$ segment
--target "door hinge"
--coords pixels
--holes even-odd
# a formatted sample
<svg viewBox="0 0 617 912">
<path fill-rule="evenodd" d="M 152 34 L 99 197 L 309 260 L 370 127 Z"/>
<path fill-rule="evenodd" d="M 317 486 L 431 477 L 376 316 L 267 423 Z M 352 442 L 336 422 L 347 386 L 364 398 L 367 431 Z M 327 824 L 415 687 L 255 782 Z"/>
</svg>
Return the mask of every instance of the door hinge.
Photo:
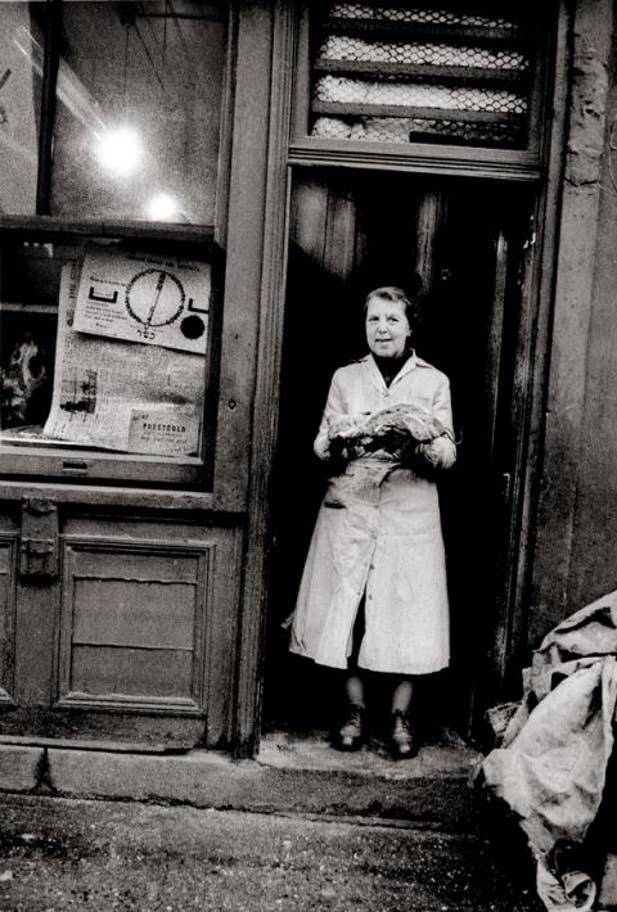
<svg viewBox="0 0 617 912">
<path fill-rule="evenodd" d="M 20 576 L 25 577 L 54 577 L 58 575 L 59 553 L 59 532 L 57 507 L 53 500 L 30 498 L 22 500 L 20 555 Z"/>
</svg>

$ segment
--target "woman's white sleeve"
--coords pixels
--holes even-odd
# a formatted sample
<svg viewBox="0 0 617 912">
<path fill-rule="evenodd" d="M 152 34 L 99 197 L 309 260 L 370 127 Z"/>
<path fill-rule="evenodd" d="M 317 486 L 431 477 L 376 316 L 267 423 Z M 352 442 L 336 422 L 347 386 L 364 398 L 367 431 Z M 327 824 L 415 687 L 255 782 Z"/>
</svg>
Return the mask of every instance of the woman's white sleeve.
<svg viewBox="0 0 617 912">
<path fill-rule="evenodd" d="M 330 455 L 329 448 L 330 441 L 328 435 L 328 428 L 333 420 L 345 414 L 344 403 L 336 372 L 333 377 L 331 382 L 325 407 L 317 435 L 314 441 L 313 447 L 314 451 L 318 458 L 324 460 L 328 459 Z"/>
<path fill-rule="evenodd" d="M 444 377 L 438 388 L 432 407 L 433 418 L 437 419 L 445 429 L 447 433 L 422 446 L 422 455 L 429 464 L 436 468 L 447 469 L 453 466 L 456 460 L 457 453 L 454 441 L 453 423 L 450 392 L 450 385 L 448 379 Z"/>
</svg>

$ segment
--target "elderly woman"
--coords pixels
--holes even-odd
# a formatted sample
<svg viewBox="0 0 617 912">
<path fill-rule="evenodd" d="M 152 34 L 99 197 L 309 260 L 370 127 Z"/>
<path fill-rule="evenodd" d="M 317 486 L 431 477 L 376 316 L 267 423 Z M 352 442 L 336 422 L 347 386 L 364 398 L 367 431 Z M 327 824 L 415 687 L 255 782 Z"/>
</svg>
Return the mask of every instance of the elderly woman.
<svg viewBox="0 0 617 912">
<path fill-rule="evenodd" d="M 442 670 L 449 663 L 449 619 L 445 560 L 435 475 L 452 466 L 456 458 L 448 378 L 416 355 L 410 344 L 417 319 L 417 304 L 397 287 L 381 287 L 369 293 L 365 306 L 365 324 L 369 355 L 334 372 L 314 451 L 330 470 L 330 483 L 319 513 L 303 573 L 291 630 L 290 650 L 323 665 L 346 670 L 347 717 L 335 739 L 335 746 L 343 750 L 359 749 L 366 737 L 363 669 L 392 676 L 391 754 L 398 759 L 414 756 L 418 746 L 410 715 L 414 677 Z M 364 615 L 360 638 L 358 616 Z"/>
</svg>

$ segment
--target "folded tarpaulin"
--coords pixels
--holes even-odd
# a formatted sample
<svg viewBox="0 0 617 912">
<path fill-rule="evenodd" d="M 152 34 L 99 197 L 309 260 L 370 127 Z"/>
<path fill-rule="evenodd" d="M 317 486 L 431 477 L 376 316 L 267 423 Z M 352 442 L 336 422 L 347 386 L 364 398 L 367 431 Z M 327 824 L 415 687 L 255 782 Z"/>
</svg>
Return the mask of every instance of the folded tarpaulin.
<svg viewBox="0 0 617 912">
<path fill-rule="evenodd" d="M 518 817 L 538 864 L 538 893 L 551 912 L 580 912 L 594 907 L 596 887 L 587 871 L 560 870 L 556 862 L 559 847 L 582 844 L 598 813 L 606 780 L 607 765 L 613 749 L 613 722 L 617 700 L 617 590 L 583 608 L 565 620 L 547 635 L 534 655 L 524 699 L 506 729 L 501 746 L 486 757 L 482 765 L 484 784 L 508 804 Z"/>
</svg>

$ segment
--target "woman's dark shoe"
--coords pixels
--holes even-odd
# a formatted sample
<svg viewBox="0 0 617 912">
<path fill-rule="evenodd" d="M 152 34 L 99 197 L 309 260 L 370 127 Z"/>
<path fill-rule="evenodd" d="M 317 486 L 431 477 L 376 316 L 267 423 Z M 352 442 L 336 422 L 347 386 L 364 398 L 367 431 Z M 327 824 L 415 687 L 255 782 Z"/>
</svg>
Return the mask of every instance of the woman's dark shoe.
<svg viewBox="0 0 617 912">
<path fill-rule="evenodd" d="M 339 750 L 344 751 L 356 751 L 361 747 L 365 739 L 365 711 L 364 707 L 356 705 L 349 705 L 348 714 L 346 720 L 334 737 L 333 742 L 333 746 Z"/>
<path fill-rule="evenodd" d="M 398 760 L 412 758 L 418 753 L 418 744 L 407 715 L 401 710 L 395 710 L 392 715 L 391 752 L 393 758 Z"/>
</svg>

